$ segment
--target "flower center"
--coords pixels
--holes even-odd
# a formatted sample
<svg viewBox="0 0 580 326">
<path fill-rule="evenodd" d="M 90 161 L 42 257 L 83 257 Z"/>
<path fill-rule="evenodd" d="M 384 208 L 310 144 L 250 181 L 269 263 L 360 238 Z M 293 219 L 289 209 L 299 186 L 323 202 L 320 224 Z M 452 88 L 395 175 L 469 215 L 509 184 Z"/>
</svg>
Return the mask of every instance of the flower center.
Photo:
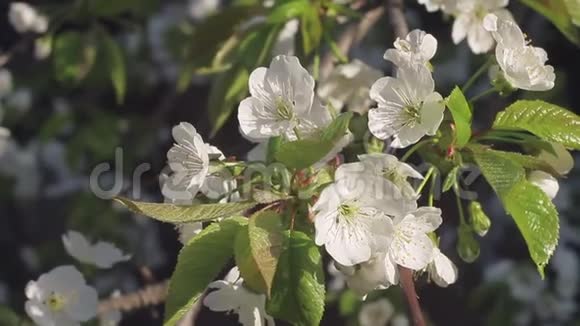
<svg viewBox="0 0 580 326">
<path fill-rule="evenodd" d="M 352 219 L 357 213 L 359 209 L 356 205 L 350 204 L 343 204 L 339 206 L 338 210 L 340 215 L 348 220 L 348 219 Z"/>
<path fill-rule="evenodd" d="M 281 120 L 292 120 L 294 117 L 293 105 L 286 100 L 280 97 L 279 96 L 276 100 L 275 104 L 277 117 Z"/>
<path fill-rule="evenodd" d="M 65 297 L 63 295 L 53 292 L 48 298 L 45 302 L 45 305 L 49 307 L 52 311 L 60 311 L 65 308 L 64 307 L 66 303 Z"/>
<path fill-rule="evenodd" d="M 412 127 L 421 122 L 420 108 L 422 104 L 418 105 L 414 104 L 413 105 L 409 105 L 405 106 L 403 110 L 407 117 L 407 121 L 406 125 Z"/>
</svg>

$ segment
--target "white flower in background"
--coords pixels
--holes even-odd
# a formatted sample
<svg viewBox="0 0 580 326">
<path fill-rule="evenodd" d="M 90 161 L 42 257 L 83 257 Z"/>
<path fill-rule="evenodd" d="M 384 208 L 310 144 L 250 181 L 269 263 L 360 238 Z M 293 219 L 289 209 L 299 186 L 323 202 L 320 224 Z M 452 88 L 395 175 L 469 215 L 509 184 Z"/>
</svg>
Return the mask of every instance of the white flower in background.
<svg viewBox="0 0 580 326">
<path fill-rule="evenodd" d="M 439 248 L 433 246 L 433 258 L 427 267 L 427 271 L 431 280 L 435 282 L 438 286 L 442 287 L 446 287 L 451 284 L 455 283 L 457 279 L 457 268 L 453 262 L 446 256 L 441 252 Z"/>
<path fill-rule="evenodd" d="M 345 174 L 346 176 L 337 180 L 323 190 L 318 200 L 312 209 L 315 213 L 314 221 L 316 234 L 315 239 L 316 244 L 320 246 L 324 245 L 328 253 L 341 265 L 350 266 L 367 261 L 377 252 L 388 246 L 393 236 L 392 221 L 391 216 L 401 215 L 417 204 L 413 201 L 404 200 L 399 190 L 390 182 L 385 179 L 371 176 L 364 176 L 356 174 Z M 337 175 L 342 175 L 341 169 L 348 168 L 348 164 L 342 164 L 337 171 Z"/>
<path fill-rule="evenodd" d="M 457 44 L 467 38 L 468 45 L 475 54 L 487 53 L 493 46 L 495 42 L 490 32 L 484 28 L 483 24 L 484 18 L 487 14 L 491 13 L 506 19 L 514 20 L 511 14 L 505 7 L 508 5 L 509 0 L 488 0 L 484 1 L 478 0 L 463 0 L 456 5 L 456 17 L 452 29 L 452 38 L 454 43 Z"/>
<path fill-rule="evenodd" d="M 390 301 L 384 297 L 373 302 L 367 303 L 363 305 L 358 315 L 359 325 L 362 326 L 382 326 L 386 325 L 388 321 L 390 321 L 393 316 L 395 311 L 394 307 Z"/>
<path fill-rule="evenodd" d="M 383 76 L 382 72 L 367 65 L 363 62 L 356 59 L 349 63 L 337 66 L 324 81 L 320 83 L 317 92 L 320 97 L 330 103 L 335 110 L 341 111 L 345 105 L 351 111 L 362 113 L 366 112 L 370 106 L 371 102 L 369 98 L 370 87 L 375 81 Z"/>
<path fill-rule="evenodd" d="M 577 294 L 580 282 L 578 278 L 580 270 L 580 262 L 573 247 L 566 245 L 559 245 L 551 261 L 551 265 L 556 273 L 555 285 L 555 289 L 559 296 L 569 299 L 573 299 Z"/>
<path fill-rule="evenodd" d="M 298 31 L 299 23 L 299 19 L 292 19 L 287 21 L 282 29 L 279 34 L 276 42 L 272 50 L 272 56 L 283 55 L 295 55 L 295 43 L 296 35 Z"/>
<path fill-rule="evenodd" d="M 0 127 L 0 156 L 1 158 L 8 146 L 11 133 L 9 129 L 2 127 Z"/>
<path fill-rule="evenodd" d="M 434 56 L 437 49 L 437 41 L 434 36 L 418 29 L 415 29 L 408 34 L 404 39 L 398 38 L 394 43 L 395 48 L 387 49 L 384 55 L 384 59 L 388 60 L 399 66 L 418 64 L 426 65 Z"/>
<path fill-rule="evenodd" d="M 337 268 L 335 263 L 331 261 L 331 262 L 328 263 L 327 267 L 327 271 L 330 276 L 329 285 L 328 283 L 328 288 L 330 292 L 339 292 L 345 287 L 346 281 L 345 275 Z"/>
<path fill-rule="evenodd" d="M 415 190 L 407 180 L 409 178 L 422 179 L 425 177 L 409 165 L 400 161 L 396 156 L 384 153 L 375 153 L 371 154 L 358 155 L 359 160 L 365 165 L 367 171 L 371 171 L 375 175 L 383 177 L 395 184 L 401 191 L 403 195 L 409 198 L 415 198 L 418 196 Z"/>
<path fill-rule="evenodd" d="M 8 108 L 17 110 L 20 113 L 24 113 L 28 112 L 32 105 L 33 99 L 32 93 L 30 89 L 26 88 L 19 88 L 14 90 L 10 95 L 6 96 L 6 101 L 5 103 Z"/>
<path fill-rule="evenodd" d="M 409 320 L 405 315 L 399 314 L 395 316 L 394 316 L 392 320 L 390 325 L 393 326 L 409 326 L 410 324 Z"/>
<path fill-rule="evenodd" d="M 275 325 L 274 319 L 266 313 L 265 308 L 266 299 L 265 295 L 251 292 L 243 287 L 243 280 L 240 276 L 238 268 L 234 266 L 223 280 L 211 282 L 208 286 L 209 289 L 218 289 L 208 293 L 203 302 L 210 310 L 220 312 L 232 312 L 238 314 L 238 320 L 243 326 L 266 325 L 271 326 Z"/>
<path fill-rule="evenodd" d="M 26 147 L 21 147 L 13 140 L 9 140 L 6 146 L 4 154 L 0 156 L 0 174 L 14 178 L 15 184 L 13 189 L 14 197 L 25 200 L 36 197 L 39 192 L 41 178 L 40 174 L 39 149 L 40 147 L 38 143 L 34 142 L 29 143 Z"/>
<path fill-rule="evenodd" d="M 11 93 L 13 89 L 13 78 L 12 74 L 9 70 L 2 68 L 0 68 L 0 98 L 1 98 Z"/>
<path fill-rule="evenodd" d="M 307 70 L 302 67 L 297 57 L 280 55 L 273 58 L 269 68 L 259 67 L 252 72 L 249 79 L 249 90 L 251 96 L 243 100 L 239 106 L 238 117 L 242 134 L 251 140 L 259 142 L 274 136 L 283 135 L 290 139 L 296 139 L 295 130 L 310 129 L 310 125 L 320 125 L 319 120 L 324 114 L 330 121 L 330 114 L 320 105 L 313 105 L 314 99 L 314 80 Z"/>
<path fill-rule="evenodd" d="M 562 175 L 566 175 L 571 171 L 574 166 L 574 160 L 572 156 L 568 150 L 562 145 L 557 143 L 552 143 L 552 147 L 554 151 L 555 155 L 547 151 L 543 150 L 539 153 L 537 157 L 542 160 L 546 162 L 557 172 Z"/>
<path fill-rule="evenodd" d="M 25 304 L 25 310 L 29 317 L 39 326 L 71 326 L 80 325 L 80 322 L 85 322 L 95 317 L 97 312 L 98 298 L 97 293 L 95 289 L 87 285 L 83 276 L 74 266 L 60 266 L 43 275 L 36 281 L 31 281 L 26 285 L 25 293 L 28 300 Z"/>
<path fill-rule="evenodd" d="M 393 221 L 394 225 L 394 236 L 386 254 L 391 256 L 393 262 L 404 267 L 417 271 L 426 267 L 433 259 L 434 249 L 435 245 L 428 235 L 428 233 L 435 231 L 442 222 L 441 211 L 439 208 L 431 207 L 420 207 L 414 211 L 401 215 L 396 216 Z M 384 260 L 388 264 L 389 260 Z"/>
<path fill-rule="evenodd" d="M 204 19 L 210 15 L 216 13 L 221 5 L 220 0 L 188 0 L 188 8 L 189 16 L 195 21 L 199 21 Z"/>
<path fill-rule="evenodd" d="M 418 3 L 423 5 L 425 6 L 427 11 L 430 12 L 434 12 L 440 10 L 447 14 L 453 14 L 456 12 L 456 8 L 458 4 L 458 0 L 418 0 Z"/>
<path fill-rule="evenodd" d="M 9 20 L 12 25 L 17 32 L 22 33 L 28 32 L 43 33 L 47 31 L 48 27 L 48 19 L 44 16 L 38 13 L 36 9 L 28 4 L 23 2 L 14 2 L 10 4 L 10 9 L 8 15 Z"/>
<path fill-rule="evenodd" d="M 538 170 L 534 170 L 536 171 L 531 171 L 528 175 L 528 181 L 537 186 L 551 199 L 555 198 L 559 190 L 559 185 L 557 179 L 548 173 Z"/>
<path fill-rule="evenodd" d="M 517 24 L 513 21 L 497 15 L 490 14 L 485 16 L 484 25 L 485 29 L 491 33 L 497 42 L 495 53 L 496 59 L 503 73 L 503 76 L 513 87 L 533 91 L 543 91 L 552 89 L 554 87 L 555 75 L 553 67 L 545 64 L 548 59 L 546 51 L 541 48 L 528 45 L 525 36 Z"/>
<path fill-rule="evenodd" d="M 434 91 L 434 81 L 428 69 L 422 65 L 402 66 L 397 70 L 397 77 L 385 77 L 376 81 L 371 88 L 370 97 L 378 103 L 378 107 L 370 110 L 368 126 L 373 135 L 383 140 L 393 136 L 394 140 L 390 145 L 396 148 L 403 148 L 415 143 L 425 135 L 434 135 L 439 127 L 443 119 L 444 106 L 441 95 Z"/>
<path fill-rule="evenodd" d="M 92 245 L 85 236 L 80 232 L 69 230 L 66 234 L 62 235 L 62 240 L 67 253 L 74 258 L 83 263 L 92 264 L 100 268 L 110 268 L 116 263 L 129 260 L 132 255 L 126 255 L 112 243 L 100 241 Z"/>
<path fill-rule="evenodd" d="M 178 232 L 178 240 L 184 245 L 185 245 L 194 237 L 200 233 L 203 229 L 203 224 L 200 222 L 190 222 L 188 223 L 184 223 L 176 225 L 176 228 Z"/>
</svg>

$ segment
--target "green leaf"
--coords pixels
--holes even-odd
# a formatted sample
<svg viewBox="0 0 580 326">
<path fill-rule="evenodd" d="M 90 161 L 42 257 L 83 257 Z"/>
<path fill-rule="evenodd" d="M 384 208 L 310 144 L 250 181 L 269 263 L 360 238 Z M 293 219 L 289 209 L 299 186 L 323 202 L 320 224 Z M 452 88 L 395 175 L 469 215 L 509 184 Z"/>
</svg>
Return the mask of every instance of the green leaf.
<svg viewBox="0 0 580 326">
<path fill-rule="evenodd" d="M 57 35 L 53 45 L 53 63 L 57 79 L 64 83 L 73 84 L 77 83 L 85 78 L 91 70 L 95 62 L 97 51 L 92 35 L 85 35 L 72 31 L 67 31 Z"/>
<path fill-rule="evenodd" d="M 457 182 L 458 172 L 461 167 L 462 166 L 455 166 L 447 175 L 445 179 L 443 184 L 442 191 L 445 192 L 449 191 Z"/>
<path fill-rule="evenodd" d="M 190 240 L 180 251 L 176 267 L 170 281 L 168 295 L 165 308 L 165 326 L 176 325 L 179 321 L 189 310 L 195 302 L 199 299 L 209 283 L 218 275 L 233 254 L 233 240 L 240 229 L 247 225 L 247 220 L 241 217 L 234 217 L 210 225 L 199 234 Z"/>
<path fill-rule="evenodd" d="M 540 189 L 528 182 L 525 178 L 525 168 L 517 161 L 491 150 L 473 150 L 474 159 L 488 182 L 498 195 L 506 211 L 515 221 L 527 244 L 531 257 L 536 264 L 539 272 L 543 277 L 543 269 L 555 249 L 557 244 L 559 227 L 557 213 L 551 201 Z"/>
<path fill-rule="evenodd" d="M 324 275 L 321 256 L 318 248 L 306 234 L 297 231 L 291 232 L 284 232 L 286 238 L 286 242 L 279 259 L 277 271 L 275 276 L 271 299 L 267 302 L 267 311 L 274 317 L 285 320 L 295 325 L 315 326 L 319 324 L 324 311 L 325 290 L 324 285 Z"/>
<path fill-rule="evenodd" d="M 317 48 L 320 43 L 322 36 L 323 31 L 322 24 L 321 20 L 318 14 L 319 7 L 311 4 L 302 14 L 300 23 L 300 27 L 302 43 L 302 47 L 305 55 L 309 55 L 311 53 Z"/>
<path fill-rule="evenodd" d="M 282 216 L 273 211 L 262 211 L 253 215 L 250 219 L 248 227 L 251 251 L 265 285 L 265 293 L 270 295 L 279 257 L 284 243 Z"/>
<path fill-rule="evenodd" d="M 515 184 L 502 200 L 507 212 L 512 216 L 524 238 L 531 256 L 536 265 L 541 276 L 544 277 L 544 269 L 555 250 L 558 243 L 559 231 L 559 224 L 558 213 L 552 202 L 542 190 L 524 179 Z"/>
<path fill-rule="evenodd" d="M 573 18 L 570 16 L 566 2 L 575 1 L 573 0 L 519 0 L 523 3 L 536 11 L 548 19 L 572 42 L 577 45 L 580 45 L 580 32 L 573 22 Z"/>
<path fill-rule="evenodd" d="M 21 326 L 34 326 L 34 323 L 31 322 L 17 314 L 17 313 L 8 307 L 0 304 L 0 325 Z"/>
<path fill-rule="evenodd" d="M 233 67 L 229 70 L 218 76 L 213 83 L 210 91 L 208 103 L 209 119 L 212 126 L 212 137 L 225 123 L 230 116 L 234 109 L 236 104 L 240 102 L 246 95 L 248 88 L 249 71 L 245 66 L 238 64 Z"/>
<path fill-rule="evenodd" d="M 348 112 L 342 114 L 335 119 L 327 128 L 323 130 L 320 136 L 306 139 L 302 139 L 282 144 L 274 155 L 277 161 L 284 164 L 289 168 L 302 169 L 309 167 L 324 158 L 334 147 L 348 131 L 349 122 L 352 117 L 352 112 Z"/>
<path fill-rule="evenodd" d="M 526 155 L 515 152 L 510 152 L 495 150 L 485 146 L 475 145 L 470 145 L 470 151 L 480 151 L 478 152 L 486 151 L 492 154 L 502 158 L 506 160 L 509 160 L 527 169 L 534 170 L 540 170 L 544 171 L 553 175 L 559 175 L 548 163 L 534 156 Z"/>
<path fill-rule="evenodd" d="M 580 117 L 574 113 L 556 105 L 538 100 L 531 101 L 527 100 L 522 100 L 514 103 L 497 115 L 493 125 L 493 129 L 505 129 L 526 130 L 545 140 L 560 143 L 569 148 L 580 149 Z"/>
<path fill-rule="evenodd" d="M 285 1 L 280 4 L 273 7 L 271 12 L 268 16 L 268 22 L 273 23 L 284 23 L 294 18 L 301 16 L 311 5 L 308 1 L 302 0 L 293 0 L 289 1 Z"/>
<path fill-rule="evenodd" d="M 446 104 L 452 114 L 455 125 L 455 136 L 456 134 L 455 144 L 459 149 L 468 143 L 471 137 L 471 126 L 472 114 L 468 102 L 460 88 L 457 85 L 446 100 Z"/>
<path fill-rule="evenodd" d="M 103 33 L 102 36 L 103 48 L 105 52 L 106 61 L 110 71 L 110 78 L 116 93 L 117 103 L 121 104 L 124 99 L 126 91 L 126 72 L 125 59 L 121 47 L 111 38 L 109 34 Z"/>
<path fill-rule="evenodd" d="M 577 25 L 575 26 L 580 26 L 580 1 L 576 0 L 564 0 L 573 24 Z"/>
<path fill-rule="evenodd" d="M 275 136 L 277 137 L 273 137 L 269 138 L 266 156 L 266 163 L 272 163 L 274 160 L 274 156 L 276 152 L 278 152 L 280 147 L 283 142 L 283 137 L 281 136 Z"/>
<path fill-rule="evenodd" d="M 115 197 L 115 200 L 128 208 L 135 213 L 142 214 L 163 222 L 176 223 L 201 222 L 213 220 L 220 218 L 225 218 L 241 214 L 246 210 L 253 207 L 257 204 L 253 202 L 243 202 L 212 204 L 203 204 L 187 206 L 181 206 L 173 204 L 167 204 L 140 202 L 121 197 Z"/>
</svg>

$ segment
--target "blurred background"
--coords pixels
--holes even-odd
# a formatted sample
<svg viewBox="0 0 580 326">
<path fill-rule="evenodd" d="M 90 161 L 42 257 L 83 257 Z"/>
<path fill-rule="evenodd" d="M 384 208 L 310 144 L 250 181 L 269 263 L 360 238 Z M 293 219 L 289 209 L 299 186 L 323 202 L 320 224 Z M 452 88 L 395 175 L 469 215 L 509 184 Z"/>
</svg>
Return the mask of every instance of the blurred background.
<svg viewBox="0 0 580 326">
<path fill-rule="evenodd" d="M 103 300 L 116 290 L 124 294 L 161 282 L 171 276 L 180 246 L 173 226 L 127 212 L 89 187 L 90 175 L 98 165 L 104 172 L 99 174 L 98 183 L 100 189 L 142 200 L 160 202 L 159 175 L 165 166 L 165 155 L 171 144 L 171 127 L 183 120 L 192 123 L 207 141 L 221 149 L 226 156 L 244 157 L 253 146 L 239 135 L 236 118 L 217 118 L 208 105 L 214 84 L 224 75 L 205 71 L 194 75 L 191 63 L 197 54 L 226 28 L 219 25 L 199 32 L 207 19 L 233 3 L 221 0 L 30 1 L 50 22 L 47 33 L 18 32 L 8 18 L 11 1 L 1 0 L 0 5 L 0 125 L 11 132 L 0 139 L 0 323 L 4 326 L 1 315 L 11 313 L 24 315 L 24 288 L 27 282 L 59 265 L 75 263 L 63 248 L 60 236 L 68 230 L 79 230 L 93 239 L 111 241 L 134 257 L 110 270 L 83 270 L 88 282 L 96 286 Z M 547 278 L 542 282 L 529 257 L 525 244 L 515 225 L 489 187 L 479 179 L 473 186 L 492 222 L 490 232 L 479 240 L 481 251 L 479 259 L 471 264 L 462 262 L 455 250 L 457 218 L 454 200 L 445 196 L 436 204 L 443 209 L 445 222 L 440 232 L 442 249 L 459 267 L 458 283 L 444 289 L 419 281 L 418 292 L 423 308 L 433 325 L 580 325 L 579 285 L 580 279 L 580 166 L 576 167 L 561 184 L 555 202 L 561 214 L 560 244 L 547 270 Z M 519 24 L 536 45 L 545 48 L 557 73 L 556 88 L 544 93 L 517 92 L 507 98 L 493 97 L 480 101 L 475 110 L 476 129 L 485 131 L 498 111 L 517 98 L 542 98 L 580 113 L 580 51 L 547 20 L 515 1 L 509 6 Z M 405 1 L 407 19 L 411 28 L 421 28 L 434 35 L 440 43 L 433 63 L 437 91 L 445 95 L 456 85 L 462 85 L 484 60 L 483 56 L 474 56 L 465 43 L 456 46 L 451 43 L 451 21 L 438 13 L 428 13 L 414 1 Z M 329 297 L 323 325 L 357 325 L 360 311 L 365 305 L 344 287 L 344 282 L 331 268 L 327 278 Z M 392 67 L 381 57 L 394 40 L 387 17 L 383 17 L 351 52 L 351 56 L 389 74 Z M 393 310 L 389 325 L 406 325 L 406 309 L 400 288 L 396 287 L 370 295 L 369 303 L 384 297 Z M 162 325 L 163 305 L 152 305 L 124 313 L 121 325 Z M 214 313 L 203 307 L 195 321 L 197 325 L 236 325 L 237 316 Z M 471 91 L 475 94 L 487 88 L 488 80 L 484 77 Z M 371 1 L 362 6 L 362 11 L 382 5 Z M 217 120 L 222 126 L 212 136 Z"/>
</svg>

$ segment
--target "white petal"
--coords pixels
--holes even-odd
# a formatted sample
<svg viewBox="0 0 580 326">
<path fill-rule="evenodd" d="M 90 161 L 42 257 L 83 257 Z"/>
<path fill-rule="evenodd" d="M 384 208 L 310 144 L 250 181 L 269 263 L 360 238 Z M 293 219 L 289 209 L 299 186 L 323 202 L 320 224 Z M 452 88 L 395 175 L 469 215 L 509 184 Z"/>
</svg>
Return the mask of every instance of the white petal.
<svg viewBox="0 0 580 326">
<path fill-rule="evenodd" d="M 118 248 L 112 243 L 99 241 L 99 242 L 95 244 L 93 248 L 94 254 L 94 263 L 97 267 L 104 268 L 110 268 L 116 263 L 129 260 L 131 257 L 131 255 L 126 255 Z"/>
<path fill-rule="evenodd" d="M 97 313 L 98 300 L 98 296 L 96 290 L 89 286 L 84 286 L 74 291 L 74 295 L 68 298 L 67 305 L 65 306 L 65 310 L 69 316 L 73 319 L 77 321 L 85 322 L 95 317 Z"/>
<path fill-rule="evenodd" d="M 286 131 L 291 130 L 294 126 L 291 121 L 279 119 L 275 112 L 264 106 L 263 102 L 262 102 L 256 98 L 250 97 L 240 102 L 238 110 L 238 118 L 240 125 L 240 129 L 244 135 L 250 138 L 250 140 L 265 140 L 271 137 L 276 136 L 283 135 Z"/>
<path fill-rule="evenodd" d="M 94 259 L 93 253 L 91 245 L 84 235 L 77 231 L 69 230 L 67 233 L 62 235 L 62 241 L 66 251 L 69 255 L 83 263 L 92 263 Z"/>
<path fill-rule="evenodd" d="M 390 301 L 384 298 L 383 298 L 371 303 L 365 303 L 362 307 L 359 313 L 358 318 L 360 326 L 384 326 L 389 322 L 395 311 L 394 307 Z"/>
<path fill-rule="evenodd" d="M 417 271 L 426 267 L 432 259 L 433 251 L 433 242 L 429 237 L 423 234 L 424 235 L 418 235 L 410 239 L 396 238 L 393 242 L 391 248 L 394 260 L 399 265 Z"/>
<path fill-rule="evenodd" d="M 528 176 L 528 180 L 533 184 L 537 186 L 546 193 L 546 194 L 550 199 L 554 199 L 558 193 L 559 187 L 558 181 L 554 177 L 547 173 L 542 171 L 538 170 L 530 172 Z"/>
<path fill-rule="evenodd" d="M 442 287 L 446 287 L 451 284 L 455 283 L 457 279 L 457 268 L 445 255 L 441 253 L 439 249 L 435 247 L 433 255 L 433 261 L 430 266 L 432 265 L 432 270 L 431 277 L 436 284 Z"/>
<path fill-rule="evenodd" d="M 461 14 L 455 18 L 452 28 L 452 39 L 455 44 L 459 44 L 466 37 L 471 25 L 471 17 L 465 14 Z"/>
<path fill-rule="evenodd" d="M 269 68 L 265 75 L 265 79 L 267 86 L 271 92 L 294 103 L 294 111 L 298 114 L 306 113 L 311 107 L 314 95 L 314 79 L 305 68 L 302 67 L 297 57 L 293 56 L 280 55 L 273 58 Z"/>
<path fill-rule="evenodd" d="M 236 290 L 232 287 L 225 287 L 209 293 L 205 297 L 203 301 L 204 305 L 213 311 L 222 312 L 228 311 L 237 310 L 240 304 L 237 297 Z"/>
<path fill-rule="evenodd" d="M 492 34 L 483 27 L 482 24 L 473 24 L 470 29 L 467 36 L 469 45 L 472 51 L 477 54 L 485 53 L 492 49 L 495 42 Z"/>
<path fill-rule="evenodd" d="M 425 101 L 421 110 L 421 123 L 423 129 L 427 130 L 427 135 L 434 135 L 437 131 L 443 119 L 444 115 L 445 106 L 442 98 L 440 94 L 435 92 L 425 98 Z"/>
</svg>

